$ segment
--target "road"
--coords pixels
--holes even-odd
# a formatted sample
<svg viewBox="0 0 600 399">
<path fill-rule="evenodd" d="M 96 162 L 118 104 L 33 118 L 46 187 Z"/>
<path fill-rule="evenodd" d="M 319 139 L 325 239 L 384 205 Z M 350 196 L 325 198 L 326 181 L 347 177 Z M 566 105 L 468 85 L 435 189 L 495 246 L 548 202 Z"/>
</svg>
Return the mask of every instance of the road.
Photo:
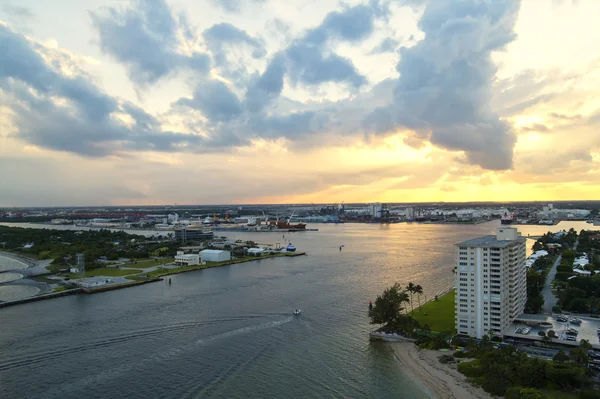
<svg viewBox="0 0 600 399">
<path fill-rule="evenodd" d="M 557 270 L 558 263 L 560 264 L 562 256 L 558 256 L 553 265 L 551 269 L 547 278 L 546 283 L 542 292 L 544 299 L 544 304 L 542 308 L 542 313 L 550 315 L 552 314 L 552 308 L 557 304 L 558 298 L 554 296 L 551 290 L 551 284 L 555 277 Z"/>
<path fill-rule="evenodd" d="M 544 299 L 544 304 L 542 308 L 542 313 L 550 315 L 552 314 L 552 308 L 557 304 L 558 298 L 552 294 L 551 289 L 551 285 L 552 281 L 554 281 L 557 270 L 558 263 L 560 264 L 562 256 L 558 256 L 553 265 L 549 273 L 546 283 L 542 292 Z M 573 246 L 573 250 L 576 251 L 578 246 L 578 238 Z"/>
</svg>

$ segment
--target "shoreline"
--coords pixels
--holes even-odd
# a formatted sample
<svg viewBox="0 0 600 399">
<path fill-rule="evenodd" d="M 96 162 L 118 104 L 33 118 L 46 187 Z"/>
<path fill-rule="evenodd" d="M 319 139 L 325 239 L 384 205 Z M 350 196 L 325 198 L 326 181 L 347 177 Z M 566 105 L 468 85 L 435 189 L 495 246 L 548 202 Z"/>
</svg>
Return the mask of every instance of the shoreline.
<svg viewBox="0 0 600 399">
<path fill-rule="evenodd" d="M 38 294 L 24 298 L 8 301 L 0 301 L 0 308 L 42 300 L 46 300 L 66 295 L 82 293 L 91 294 L 133 287 L 153 282 L 162 281 L 168 276 L 178 274 L 203 270 L 210 268 L 222 267 L 265 259 L 274 258 L 304 256 L 308 254 L 305 252 L 302 251 L 298 252 L 290 252 L 275 254 L 270 254 L 248 259 L 226 261 L 218 263 L 206 265 L 191 266 L 187 269 L 183 268 L 169 269 L 160 269 L 160 273 L 152 276 L 144 273 L 128 276 L 129 277 L 143 277 L 139 280 L 134 279 L 127 283 L 110 284 L 86 289 L 82 288 L 75 288 L 56 293 L 52 293 Z"/>
<path fill-rule="evenodd" d="M 432 398 L 447 399 L 492 399 L 492 396 L 479 387 L 473 385 L 468 382 L 467 377 L 461 374 L 456 367 L 456 363 L 450 364 L 443 364 L 439 362 L 438 357 L 444 354 L 452 354 L 452 351 L 442 352 L 433 350 L 419 349 L 414 343 L 404 342 L 396 342 L 392 343 L 387 343 L 394 352 L 395 358 L 402 367 L 402 371 L 413 377 Z"/>
</svg>

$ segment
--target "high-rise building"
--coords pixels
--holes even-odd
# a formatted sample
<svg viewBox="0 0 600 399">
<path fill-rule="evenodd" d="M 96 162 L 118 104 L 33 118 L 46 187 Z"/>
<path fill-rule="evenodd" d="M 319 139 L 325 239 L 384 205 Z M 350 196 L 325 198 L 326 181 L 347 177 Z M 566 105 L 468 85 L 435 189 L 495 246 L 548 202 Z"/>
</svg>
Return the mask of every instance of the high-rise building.
<svg viewBox="0 0 600 399">
<path fill-rule="evenodd" d="M 521 235 L 516 228 L 497 228 L 497 235 L 489 235 L 465 241 L 455 245 L 456 275 L 456 315 L 455 324 L 458 333 L 480 338 L 485 334 L 500 335 L 507 331 L 516 317 L 523 313 L 526 301 L 526 238 Z"/>
</svg>

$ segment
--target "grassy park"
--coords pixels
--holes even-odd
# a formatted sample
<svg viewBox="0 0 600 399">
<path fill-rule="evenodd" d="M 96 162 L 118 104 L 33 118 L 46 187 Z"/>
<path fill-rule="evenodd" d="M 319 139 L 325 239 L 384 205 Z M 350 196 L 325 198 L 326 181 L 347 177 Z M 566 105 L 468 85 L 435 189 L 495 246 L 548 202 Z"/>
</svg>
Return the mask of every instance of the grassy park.
<svg viewBox="0 0 600 399">
<path fill-rule="evenodd" d="M 83 277 L 87 277 L 108 276 L 112 277 L 125 276 L 139 273 L 143 270 L 129 269 L 107 268 L 95 268 L 97 269 L 86 270 Z M 80 273 L 69 273 L 69 279 L 76 279 L 82 277 Z"/>
<path fill-rule="evenodd" d="M 174 258 L 161 258 L 159 259 L 146 259 L 136 260 L 135 262 L 129 263 L 122 265 L 122 267 L 131 268 L 141 268 L 143 269 L 170 263 L 174 261 Z"/>
<path fill-rule="evenodd" d="M 455 298 L 456 292 L 453 290 L 435 300 L 430 301 L 414 311 L 413 318 L 417 320 L 422 325 L 427 324 L 432 331 L 442 332 L 443 331 L 450 331 L 455 332 Z"/>
</svg>

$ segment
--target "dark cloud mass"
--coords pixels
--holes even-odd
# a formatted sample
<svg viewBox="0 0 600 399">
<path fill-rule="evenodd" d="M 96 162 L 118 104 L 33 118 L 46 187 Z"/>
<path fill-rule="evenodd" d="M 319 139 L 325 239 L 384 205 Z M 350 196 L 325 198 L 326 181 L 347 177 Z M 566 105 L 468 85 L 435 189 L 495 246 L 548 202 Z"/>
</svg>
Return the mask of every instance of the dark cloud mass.
<svg viewBox="0 0 600 399">
<path fill-rule="evenodd" d="M 92 22 L 99 35 L 100 49 L 128 67 L 130 79 L 139 84 L 151 84 L 166 76 L 174 70 L 188 68 L 203 73 L 207 72 L 210 66 L 208 56 L 201 53 L 195 53 L 190 56 L 178 53 L 176 49 L 179 43 L 177 35 L 179 25 L 173 16 L 172 11 L 164 0 L 138 0 L 133 8 L 109 8 L 100 13 L 91 13 Z M 190 35 L 189 29 L 184 29 L 184 34 Z"/>
</svg>

